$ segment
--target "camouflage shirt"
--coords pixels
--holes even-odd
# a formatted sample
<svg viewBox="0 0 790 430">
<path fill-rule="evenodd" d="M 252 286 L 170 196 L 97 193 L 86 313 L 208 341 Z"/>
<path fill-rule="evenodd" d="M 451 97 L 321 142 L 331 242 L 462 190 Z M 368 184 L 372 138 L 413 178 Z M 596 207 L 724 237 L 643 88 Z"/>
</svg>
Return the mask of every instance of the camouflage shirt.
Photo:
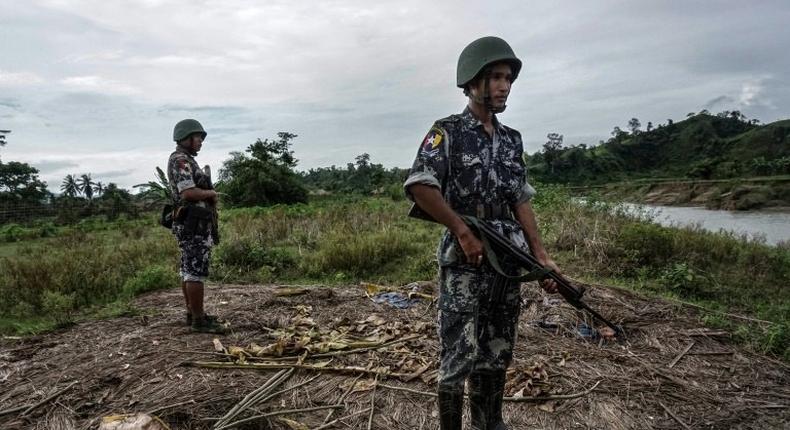
<svg viewBox="0 0 790 430">
<path fill-rule="evenodd" d="M 208 184 L 208 178 L 203 170 L 199 166 L 193 156 L 185 149 L 178 145 L 175 151 L 170 155 L 168 163 L 167 172 L 171 194 L 172 194 L 175 207 L 187 203 L 182 200 L 181 193 L 184 191 L 196 187 L 207 188 L 199 185 Z M 206 206 L 204 202 L 190 203 L 202 206 Z"/>
<path fill-rule="evenodd" d="M 404 186 L 408 197 L 413 200 L 408 187 L 415 184 L 423 184 L 439 188 L 445 200 L 454 211 L 473 214 L 477 206 L 508 206 L 512 208 L 530 200 L 536 192 L 527 181 L 521 136 L 519 132 L 500 123 L 497 118 L 493 118 L 494 132 L 492 137 L 486 132 L 483 125 L 467 107 L 460 115 L 455 115 L 436 121 L 423 140 Z M 461 250 L 450 233 L 446 231 L 436 254 L 441 266 L 460 265 L 463 259 Z M 489 220 L 495 227 L 524 249 L 528 249 L 521 227 L 515 220 L 509 219 Z"/>
</svg>

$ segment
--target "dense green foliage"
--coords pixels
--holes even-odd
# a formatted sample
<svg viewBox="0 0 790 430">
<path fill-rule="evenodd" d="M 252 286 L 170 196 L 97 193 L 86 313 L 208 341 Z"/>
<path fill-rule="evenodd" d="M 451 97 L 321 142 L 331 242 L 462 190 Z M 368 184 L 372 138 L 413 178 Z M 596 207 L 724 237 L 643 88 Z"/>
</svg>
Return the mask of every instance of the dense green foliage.
<svg viewBox="0 0 790 430">
<path fill-rule="evenodd" d="M 5 163 L 0 160 L 0 203 L 18 202 L 21 203 L 38 204 L 43 202 L 50 194 L 46 189 L 46 184 L 38 178 L 39 171 L 26 163 L 12 161 Z"/>
<path fill-rule="evenodd" d="M 290 148 L 291 140 L 297 137 L 294 133 L 280 132 L 277 140 L 257 140 L 244 151 L 250 155 L 239 152 L 232 152 L 229 159 L 224 161 L 216 188 L 225 195 L 224 201 L 231 206 L 251 206 L 306 202 L 307 198 L 307 191 L 294 169 L 297 163 Z"/>
<path fill-rule="evenodd" d="M 352 193 L 369 195 L 378 192 L 382 192 L 396 184 L 399 190 L 408 173 L 406 169 L 394 168 L 387 170 L 380 164 L 371 163 L 369 154 L 363 153 L 355 158 L 355 163 L 348 163 L 345 169 L 334 166 L 323 168 L 312 169 L 301 174 L 306 185 L 316 191 L 321 190 L 334 193 Z"/>
<path fill-rule="evenodd" d="M 703 179 L 790 174 L 790 119 L 760 126 L 756 120 L 748 120 L 738 111 L 728 111 L 713 115 L 703 111 L 677 123 L 671 120 L 654 128 L 651 122 L 643 132 L 639 119 L 633 118 L 629 123 L 630 133 L 615 127 L 610 139 L 591 146 L 584 144 L 563 147 L 561 134 L 551 133 L 542 151 L 528 157 L 528 165 L 533 176 L 544 181 L 568 183 L 600 183 L 639 177 L 685 177 Z"/>
</svg>

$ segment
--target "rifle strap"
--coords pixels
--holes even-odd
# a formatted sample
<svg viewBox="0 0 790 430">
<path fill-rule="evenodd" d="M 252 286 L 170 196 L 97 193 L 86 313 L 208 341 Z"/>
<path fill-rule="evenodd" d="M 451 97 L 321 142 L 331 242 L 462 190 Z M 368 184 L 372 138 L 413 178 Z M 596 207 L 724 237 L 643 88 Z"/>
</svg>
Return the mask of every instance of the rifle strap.
<svg viewBox="0 0 790 430">
<path fill-rule="evenodd" d="M 484 230 L 480 226 L 480 220 L 471 216 L 461 216 L 465 223 L 473 227 L 478 232 L 484 247 L 486 257 L 489 263 L 499 275 L 512 281 L 523 282 L 527 282 L 544 279 L 552 272 L 552 269 L 541 267 L 537 267 L 525 274 L 519 275 L 510 275 L 506 273 L 501 266 L 497 254 L 488 239 Z"/>
</svg>

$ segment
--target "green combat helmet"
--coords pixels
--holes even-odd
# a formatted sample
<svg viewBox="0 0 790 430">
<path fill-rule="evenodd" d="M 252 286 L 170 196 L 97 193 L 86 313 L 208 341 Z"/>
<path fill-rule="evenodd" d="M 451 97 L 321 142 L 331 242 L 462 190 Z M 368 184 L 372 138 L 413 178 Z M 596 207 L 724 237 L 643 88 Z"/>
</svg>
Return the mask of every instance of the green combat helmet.
<svg viewBox="0 0 790 430">
<path fill-rule="evenodd" d="M 179 142 L 194 133 L 201 133 L 204 140 L 207 135 L 205 131 L 200 122 L 194 119 L 185 119 L 180 121 L 175 125 L 173 134 L 173 138 L 175 142 Z"/>
<path fill-rule="evenodd" d="M 492 36 L 488 36 L 477 39 L 466 46 L 459 57 L 457 69 L 457 86 L 462 89 L 481 72 L 487 65 L 498 62 L 503 61 L 509 62 L 512 68 L 513 76 L 512 80 L 515 81 L 522 66 L 522 62 L 516 56 L 509 44 L 501 38 Z"/>
</svg>

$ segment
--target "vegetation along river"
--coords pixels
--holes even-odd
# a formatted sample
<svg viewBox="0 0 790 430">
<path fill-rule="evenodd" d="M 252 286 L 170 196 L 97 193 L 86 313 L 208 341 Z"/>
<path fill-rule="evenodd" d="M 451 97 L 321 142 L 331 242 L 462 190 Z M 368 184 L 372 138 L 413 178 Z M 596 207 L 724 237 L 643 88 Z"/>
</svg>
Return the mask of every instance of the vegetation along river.
<svg viewBox="0 0 790 430">
<path fill-rule="evenodd" d="M 665 226 L 681 226 L 698 225 L 703 229 L 716 232 L 721 230 L 732 231 L 738 234 L 746 235 L 751 239 L 764 238 L 766 243 L 773 246 L 781 242 L 790 242 L 790 212 L 778 211 L 737 211 L 711 210 L 700 207 L 687 207 L 648 205 L 644 204 L 623 203 L 631 212 L 650 214 L 655 222 Z"/>
</svg>

